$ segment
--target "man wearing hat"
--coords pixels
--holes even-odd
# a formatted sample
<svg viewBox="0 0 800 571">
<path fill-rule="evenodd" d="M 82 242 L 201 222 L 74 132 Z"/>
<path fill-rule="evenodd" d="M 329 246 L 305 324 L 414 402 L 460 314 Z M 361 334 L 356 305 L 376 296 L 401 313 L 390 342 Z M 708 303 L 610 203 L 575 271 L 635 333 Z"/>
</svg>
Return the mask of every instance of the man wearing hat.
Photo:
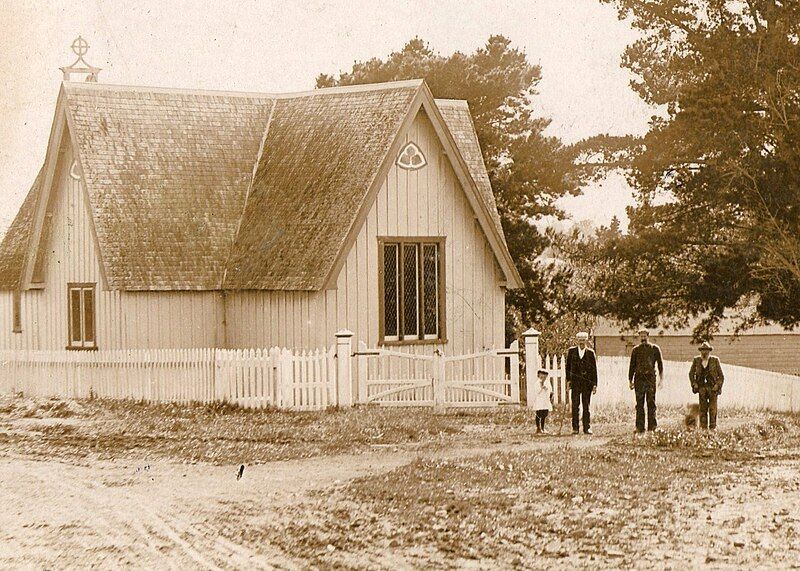
<svg viewBox="0 0 800 571">
<path fill-rule="evenodd" d="M 579 434 L 579 419 L 581 406 L 583 408 L 582 421 L 584 434 L 592 435 L 590 424 L 590 402 L 592 394 L 596 394 L 598 379 L 595 352 L 587 346 L 589 335 L 585 332 L 579 332 L 576 336 L 577 345 L 570 348 L 567 353 L 565 373 L 566 377 L 567 387 L 571 392 L 572 412 L 572 422 L 573 434 Z"/>
<path fill-rule="evenodd" d="M 700 355 L 694 357 L 689 374 L 689 378 L 693 393 L 699 395 L 699 404 L 700 424 L 702 428 L 714 430 L 716 426 L 717 408 L 717 399 L 721 391 L 724 379 L 720 361 L 716 356 L 710 356 L 713 348 L 708 342 L 704 342 L 699 347 Z"/>
<path fill-rule="evenodd" d="M 640 344 L 635 347 L 631 353 L 629 371 L 629 387 L 635 391 L 636 403 L 636 433 L 643 433 L 645 429 L 645 400 L 647 404 L 647 430 L 652 431 L 657 428 L 655 399 L 656 391 L 656 369 L 657 367 L 659 380 L 663 380 L 663 362 L 660 348 L 656 345 L 649 342 L 649 331 L 643 328 L 639 330 Z"/>
</svg>

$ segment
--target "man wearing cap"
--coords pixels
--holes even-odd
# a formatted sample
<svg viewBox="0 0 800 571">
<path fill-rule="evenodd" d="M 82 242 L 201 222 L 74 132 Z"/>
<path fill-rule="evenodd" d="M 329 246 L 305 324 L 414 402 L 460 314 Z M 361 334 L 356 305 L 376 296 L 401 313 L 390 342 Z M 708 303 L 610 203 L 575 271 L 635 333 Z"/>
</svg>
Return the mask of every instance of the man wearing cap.
<svg viewBox="0 0 800 571">
<path fill-rule="evenodd" d="M 663 380 L 663 363 L 660 348 L 656 345 L 649 342 L 649 330 L 639 329 L 640 344 L 635 347 L 631 353 L 629 371 L 629 388 L 635 391 L 636 403 L 636 433 L 643 433 L 645 429 L 645 400 L 647 404 L 647 430 L 652 431 L 657 428 L 655 399 L 656 391 L 656 366 L 658 371 L 659 386 Z"/>
<path fill-rule="evenodd" d="M 721 391 L 724 381 L 724 377 L 719 359 L 715 356 L 710 356 L 713 348 L 708 342 L 704 342 L 699 346 L 700 355 L 694 357 L 689 374 L 689 378 L 693 393 L 699 395 L 699 404 L 700 424 L 702 428 L 714 430 L 716 426 L 717 408 L 717 399 Z"/>
<path fill-rule="evenodd" d="M 577 346 L 569 348 L 567 354 L 565 375 L 566 375 L 567 388 L 571 391 L 572 413 L 572 422 L 573 434 L 579 434 L 579 420 L 581 405 L 583 409 L 582 420 L 584 434 L 592 435 L 590 424 L 590 403 L 592 394 L 596 393 L 598 380 L 595 353 L 587 345 L 589 335 L 585 332 L 579 332 L 576 336 Z"/>
</svg>

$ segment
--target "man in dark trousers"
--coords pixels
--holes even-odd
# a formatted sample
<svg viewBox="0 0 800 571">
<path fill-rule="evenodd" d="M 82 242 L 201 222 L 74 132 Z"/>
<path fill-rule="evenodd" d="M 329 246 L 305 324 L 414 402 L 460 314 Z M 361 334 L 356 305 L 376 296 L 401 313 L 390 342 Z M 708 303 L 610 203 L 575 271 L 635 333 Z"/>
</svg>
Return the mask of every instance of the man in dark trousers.
<svg viewBox="0 0 800 571">
<path fill-rule="evenodd" d="M 699 412 L 700 424 L 703 429 L 715 430 L 717 415 L 717 399 L 721 391 L 724 379 L 720 361 L 717 357 L 711 355 L 713 348 L 707 341 L 699 346 L 700 355 L 694 357 L 689 374 L 690 383 L 694 394 L 699 394 Z"/>
<path fill-rule="evenodd" d="M 592 435 L 590 424 L 590 402 L 592 394 L 596 394 L 598 379 L 595 352 L 587 346 L 589 335 L 585 332 L 581 332 L 576 335 L 577 345 L 568 349 L 566 363 L 566 376 L 567 388 L 571 391 L 572 413 L 572 422 L 573 434 L 579 434 L 579 416 L 581 405 L 583 409 L 582 421 L 584 434 Z"/>
<path fill-rule="evenodd" d="M 660 348 L 656 345 L 649 342 L 649 330 L 639 329 L 640 344 L 635 347 L 631 354 L 629 370 L 629 388 L 635 391 L 636 403 L 636 433 L 643 433 L 645 429 L 645 399 L 647 404 L 647 430 L 652 431 L 657 428 L 655 399 L 657 382 L 656 377 L 656 367 L 658 371 L 658 386 L 663 383 L 663 363 Z"/>
</svg>

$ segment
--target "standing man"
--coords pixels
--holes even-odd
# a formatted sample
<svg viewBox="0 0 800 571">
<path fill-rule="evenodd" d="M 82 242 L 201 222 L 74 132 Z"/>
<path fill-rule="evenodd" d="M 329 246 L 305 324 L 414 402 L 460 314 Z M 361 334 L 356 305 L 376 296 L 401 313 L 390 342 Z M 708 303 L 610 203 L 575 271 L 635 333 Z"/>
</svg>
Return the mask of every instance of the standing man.
<svg viewBox="0 0 800 571">
<path fill-rule="evenodd" d="M 584 434 L 592 435 L 590 424 L 590 402 L 592 394 L 596 393 L 598 380 L 595 353 L 587 345 L 589 335 L 585 332 L 579 332 L 576 336 L 577 346 L 569 348 L 566 361 L 566 376 L 567 388 L 571 391 L 572 413 L 572 422 L 573 434 L 579 434 L 579 416 L 581 405 L 583 409 L 582 421 Z"/>
<path fill-rule="evenodd" d="M 657 428 L 655 399 L 656 393 L 656 366 L 658 370 L 658 386 L 663 383 L 663 363 L 660 348 L 656 345 L 649 342 L 649 331 L 645 329 L 639 329 L 640 344 L 635 347 L 631 354 L 629 370 L 629 383 L 630 389 L 635 391 L 636 403 L 636 433 L 643 433 L 645 429 L 645 412 L 644 407 L 646 399 L 647 405 L 647 431 L 653 431 Z"/>
<path fill-rule="evenodd" d="M 714 430 L 716 426 L 717 408 L 717 398 L 721 391 L 724 379 L 720 361 L 716 356 L 711 356 L 712 346 L 707 342 L 703 342 L 699 348 L 701 355 L 694 357 L 689 374 L 689 378 L 693 393 L 699 395 L 699 404 L 700 424 L 702 428 Z"/>
</svg>

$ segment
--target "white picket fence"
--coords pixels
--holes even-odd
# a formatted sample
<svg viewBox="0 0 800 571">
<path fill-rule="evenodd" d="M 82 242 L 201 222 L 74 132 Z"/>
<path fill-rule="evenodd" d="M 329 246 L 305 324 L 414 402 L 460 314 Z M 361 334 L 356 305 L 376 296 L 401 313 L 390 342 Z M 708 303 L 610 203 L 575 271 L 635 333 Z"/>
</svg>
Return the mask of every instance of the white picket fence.
<svg viewBox="0 0 800 571">
<path fill-rule="evenodd" d="M 336 345 L 322 350 L 301 351 L 275 347 L 268 349 L 173 349 L 101 351 L 0 351 L 0 393 L 22 393 L 41 397 L 134 399 L 152 402 L 232 402 L 248 408 L 275 407 L 298 410 L 317 410 L 336 405 L 346 407 L 355 403 L 404 406 L 470 407 L 520 403 L 520 345 L 515 341 L 508 349 L 489 349 L 465 355 L 445 355 L 438 349 L 426 355 L 384 348 L 351 350 L 352 332 L 343 329 L 336 334 Z M 723 364 L 725 380 L 720 406 L 800 412 L 800 377 Z M 524 386 L 528 402 L 532 402 L 538 363 L 550 372 L 557 403 L 568 403 L 563 356 L 539 356 L 538 332 L 532 329 L 523 333 L 526 364 Z M 599 387 L 593 402 L 600 406 L 634 402 L 628 384 L 628 357 L 598 357 Z M 689 362 L 665 361 L 665 380 L 656 397 L 660 404 L 682 405 L 696 401 L 688 383 Z"/>
<path fill-rule="evenodd" d="M 0 393 L 21 392 L 28 395 L 46 397 L 132 399 L 153 402 L 231 402 L 250 408 L 277 407 L 299 410 L 318 410 L 336 403 L 336 367 L 334 347 L 312 351 L 294 351 L 275 347 L 270 349 L 233 350 L 215 349 L 179 349 L 95 351 L 0 351 Z"/>
<path fill-rule="evenodd" d="M 781 373 L 730 365 L 722 363 L 725 380 L 719 403 L 720 407 L 738 407 L 752 409 L 765 409 L 784 412 L 800 412 L 800 377 Z M 634 402 L 634 396 L 628 385 L 628 375 L 629 357 L 597 356 L 598 390 L 592 401 L 596 406 L 614 405 Z M 657 389 L 657 402 L 666 405 L 683 405 L 698 400 L 691 390 L 688 375 L 691 363 L 686 361 L 664 361 L 664 378 L 662 386 Z M 542 366 L 550 371 L 557 402 L 566 403 L 569 399 L 566 389 L 564 356 L 544 355 L 542 359 Z"/>
</svg>

